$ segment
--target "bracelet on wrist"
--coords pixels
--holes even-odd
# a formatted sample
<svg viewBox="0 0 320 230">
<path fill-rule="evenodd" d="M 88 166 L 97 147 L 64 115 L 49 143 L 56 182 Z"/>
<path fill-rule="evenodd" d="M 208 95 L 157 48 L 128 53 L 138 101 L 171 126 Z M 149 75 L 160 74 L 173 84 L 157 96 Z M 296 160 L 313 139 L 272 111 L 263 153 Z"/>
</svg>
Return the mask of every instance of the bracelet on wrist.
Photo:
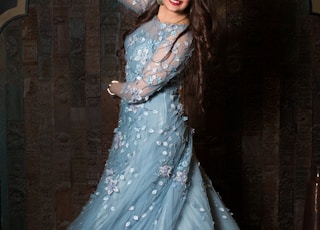
<svg viewBox="0 0 320 230">
<path fill-rule="evenodd" d="M 111 92 L 110 87 L 113 85 L 111 84 L 116 84 L 120 82 L 116 80 L 112 80 L 111 83 L 110 82 L 108 89 L 107 87 L 107 91 L 111 96 L 115 96 L 115 93 Z"/>
<path fill-rule="evenodd" d="M 109 88 L 107 88 L 107 92 L 112 96 L 116 95 L 115 94 L 111 92 Z"/>
</svg>

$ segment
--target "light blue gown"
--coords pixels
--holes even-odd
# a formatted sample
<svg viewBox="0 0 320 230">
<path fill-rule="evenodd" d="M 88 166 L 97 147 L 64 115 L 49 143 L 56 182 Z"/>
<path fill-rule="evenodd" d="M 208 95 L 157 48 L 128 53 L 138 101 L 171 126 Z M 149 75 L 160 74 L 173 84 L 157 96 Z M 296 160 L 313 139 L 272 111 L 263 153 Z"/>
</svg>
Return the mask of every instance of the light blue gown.
<svg viewBox="0 0 320 230">
<path fill-rule="evenodd" d="M 126 58 L 126 82 L 121 93 L 121 102 L 118 126 L 115 130 L 113 142 L 100 183 L 81 213 L 67 229 L 86 230 L 209 230 L 215 229 L 226 230 L 239 229 L 233 218 L 216 193 L 211 183 L 199 167 L 199 163 L 193 155 L 192 129 L 187 126 L 187 118 L 183 113 L 183 106 L 180 102 L 179 89 L 181 80 L 179 74 L 187 63 L 192 51 L 192 35 L 188 32 L 178 39 L 170 53 L 170 49 L 177 36 L 185 29 L 187 25 L 162 23 L 155 17 L 150 21 L 144 24 L 134 32 L 128 36 L 125 42 Z M 127 6 L 138 12 L 143 11 L 148 4 L 148 0 L 120 0 Z"/>
</svg>

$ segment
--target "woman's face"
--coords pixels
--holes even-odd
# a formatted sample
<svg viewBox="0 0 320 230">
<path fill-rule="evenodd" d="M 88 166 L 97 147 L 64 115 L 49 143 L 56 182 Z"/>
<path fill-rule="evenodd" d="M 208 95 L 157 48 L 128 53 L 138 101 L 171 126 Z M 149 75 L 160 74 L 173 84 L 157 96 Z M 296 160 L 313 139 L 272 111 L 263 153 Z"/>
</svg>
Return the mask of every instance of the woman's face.
<svg viewBox="0 0 320 230">
<path fill-rule="evenodd" d="M 185 11 L 188 7 L 191 0 L 163 0 L 163 6 L 168 10 L 175 13 L 181 14 L 185 14 Z"/>
</svg>

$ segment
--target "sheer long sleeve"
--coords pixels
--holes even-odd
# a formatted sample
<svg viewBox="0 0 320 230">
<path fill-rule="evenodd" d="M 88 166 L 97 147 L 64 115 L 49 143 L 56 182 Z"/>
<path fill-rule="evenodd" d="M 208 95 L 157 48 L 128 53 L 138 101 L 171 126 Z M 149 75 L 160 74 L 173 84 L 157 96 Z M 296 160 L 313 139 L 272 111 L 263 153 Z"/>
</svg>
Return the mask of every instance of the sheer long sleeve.
<svg viewBox="0 0 320 230">
<path fill-rule="evenodd" d="M 135 12 L 139 14 L 143 12 L 149 5 L 151 5 L 154 0 L 118 0 L 119 2 L 128 8 L 129 8 Z"/>
<path fill-rule="evenodd" d="M 161 42 L 149 61 L 146 62 L 145 65 L 137 75 L 134 81 L 128 82 L 125 83 L 121 91 L 121 97 L 131 103 L 139 103 L 148 100 L 151 95 L 157 91 L 158 91 L 172 79 L 180 73 L 187 62 L 192 52 L 191 43 L 192 43 L 191 34 L 186 33 L 177 40 L 173 47 L 172 47 L 177 35 L 173 35 L 168 37 Z M 149 50 L 143 47 L 138 48 L 133 58 L 143 63 L 143 59 L 148 51 Z"/>
</svg>

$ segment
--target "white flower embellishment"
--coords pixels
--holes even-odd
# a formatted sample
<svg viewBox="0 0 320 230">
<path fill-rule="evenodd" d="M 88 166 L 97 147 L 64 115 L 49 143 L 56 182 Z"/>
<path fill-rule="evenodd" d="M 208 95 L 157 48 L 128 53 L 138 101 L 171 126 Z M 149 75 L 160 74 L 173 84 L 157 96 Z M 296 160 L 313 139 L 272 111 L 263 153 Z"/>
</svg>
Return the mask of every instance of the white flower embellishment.
<svg viewBox="0 0 320 230">
<path fill-rule="evenodd" d="M 140 48 L 142 49 L 138 49 L 137 53 L 134 59 L 136 61 L 140 61 L 142 65 L 146 64 L 149 51 L 149 49 L 145 48 Z"/>
<path fill-rule="evenodd" d="M 119 188 L 117 186 L 118 182 L 117 180 L 113 180 L 110 176 L 108 177 L 106 177 L 106 181 L 107 187 L 106 185 L 105 189 L 108 193 L 110 195 L 114 192 L 119 192 Z"/>
<path fill-rule="evenodd" d="M 163 166 L 162 165 L 159 169 L 159 172 L 160 176 L 166 177 L 170 177 L 172 172 L 172 167 L 167 165 Z"/>
<path fill-rule="evenodd" d="M 178 171 L 176 175 L 175 180 L 184 184 L 186 183 L 188 178 L 187 173 L 186 171 Z"/>
</svg>

